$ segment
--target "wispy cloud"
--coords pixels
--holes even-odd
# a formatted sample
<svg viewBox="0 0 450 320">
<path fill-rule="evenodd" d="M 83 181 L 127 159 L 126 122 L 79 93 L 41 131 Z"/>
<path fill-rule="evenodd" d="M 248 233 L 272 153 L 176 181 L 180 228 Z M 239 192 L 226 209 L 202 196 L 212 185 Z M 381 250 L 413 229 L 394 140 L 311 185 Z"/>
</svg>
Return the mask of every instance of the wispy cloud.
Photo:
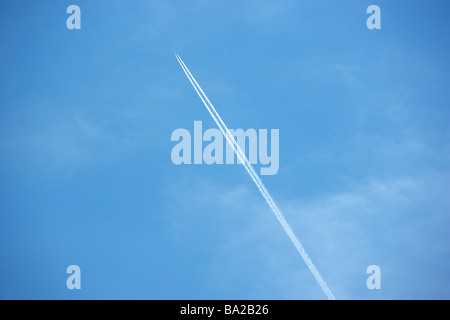
<svg viewBox="0 0 450 320">
<path fill-rule="evenodd" d="M 423 272 L 424 267 L 435 271 L 450 263 L 449 241 L 447 234 L 450 223 L 447 212 L 450 208 L 450 202 L 444 195 L 449 188 L 448 174 L 430 174 L 422 176 L 372 180 L 344 186 L 341 192 L 325 194 L 309 199 L 281 199 L 280 203 L 295 232 L 299 234 L 336 295 L 344 299 L 372 299 L 383 298 L 403 299 L 445 295 L 450 293 L 443 282 L 439 284 L 434 280 L 431 273 Z M 248 185 L 241 185 L 228 188 L 216 182 L 200 179 L 201 183 L 176 197 L 177 208 L 187 205 L 200 215 L 191 221 L 186 217 L 178 216 L 184 223 L 176 228 L 184 228 L 196 220 L 201 221 L 207 216 L 218 224 L 214 227 L 216 248 L 206 271 L 210 278 L 208 285 L 221 298 L 239 297 L 244 298 L 319 299 L 321 294 L 298 259 L 286 246 L 286 240 L 276 223 L 268 214 L 268 208 L 259 203 L 257 193 Z M 364 284 L 367 278 L 366 267 L 374 263 L 381 267 L 384 291 L 369 291 Z M 408 275 L 414 278 L 406 284 Z M 176 218 L 174 228 L 180 221 Z M 269 242 L 267 234 L 272 235 Z M 239 282 L 239 290 L 235 289 Z"/>
</svg>

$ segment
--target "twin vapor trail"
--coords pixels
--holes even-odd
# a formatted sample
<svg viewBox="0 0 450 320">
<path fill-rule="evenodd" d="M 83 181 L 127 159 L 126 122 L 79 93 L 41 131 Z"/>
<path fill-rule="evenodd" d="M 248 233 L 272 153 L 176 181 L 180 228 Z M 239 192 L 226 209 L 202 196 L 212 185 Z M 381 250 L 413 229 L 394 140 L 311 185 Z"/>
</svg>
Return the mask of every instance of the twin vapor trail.
<svg viewBox="0 0 450 320">
<path fill-rule="evenodd" d="M 307 254 L 302 245 L 297 238 L 274 201 L 242 150 L 208 98 L 187 67 L 179 55 L 175 54 L 176 57 L 179 63 L 187 77 L 220 130 L 227 142 L 233 149 L 237 156 L 240 163 L 242 163 L 247 172 L 250 176 L 281 225 L 311 272 L 326 295 L 331 301 L 336 299 Z"/>
</svg>

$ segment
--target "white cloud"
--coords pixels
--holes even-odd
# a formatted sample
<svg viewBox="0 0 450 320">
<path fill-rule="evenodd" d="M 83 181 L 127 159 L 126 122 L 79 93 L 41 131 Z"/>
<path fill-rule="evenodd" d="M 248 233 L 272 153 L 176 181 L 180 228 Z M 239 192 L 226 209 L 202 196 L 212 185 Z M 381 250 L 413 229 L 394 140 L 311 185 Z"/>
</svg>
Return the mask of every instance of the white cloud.
<svg viewBox="0 0 450 320">
<path fill-rule="evenodd" d="M 441 198 L 441 192 L 434 192 L 450 186 L 445 178 L 437 179 L 433 174 L 416 178 L 412 177 L 369 181 L 335 194 L 324 195 L 313 199 L 276 199 L 283 213 L 331 289 L 338 299 L 409 298 L 411 294 L 403 282 L 405 271 L 415 273 L 433 264 L 439 270 L 439 263 L 449 261 L 448 241 L 444 234 L 450 219 L 443 213 L 450 209 L 450 201 Z M 208 213 L 219 216 L 220 227 L 214 226 L 215 232 L 223 233 L 211 258 L 209 267 L 210 289 L 222 298 L 321 299 L 325 297 L 273 215 L 256 190 L 247 185 L 226 188 L 215 182 L 205 181 L 194 188 L 185 191 L 183 197 L 177 201 L 190 202 L 191 209 L 199 205 L 209 208 Z M 378 264 L 383 272 L 383 290 L 379 292 L 369 291 L 365 286 L 367 265 Z M 408 289 L 422 288 L 417 294 L 425 296 L 430 293 L 430 275 L 417 274 L 416 287 L 412 283 Z M 443 283 L 436 291 L 440 294 L 448 291 Z M 183 223 L 200 223 L 196 220 L 187 220 Z M 410 266 L 412 261 L 417 262 L 416 266 Z"/>
</svg>

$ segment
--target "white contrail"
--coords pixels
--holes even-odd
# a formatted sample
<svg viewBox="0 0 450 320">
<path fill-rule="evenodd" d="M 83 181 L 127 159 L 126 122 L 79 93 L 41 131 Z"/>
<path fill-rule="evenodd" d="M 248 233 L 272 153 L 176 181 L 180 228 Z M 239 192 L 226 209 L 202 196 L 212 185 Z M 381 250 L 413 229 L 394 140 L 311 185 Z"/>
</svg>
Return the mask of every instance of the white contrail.
<svg viewBox="0 0 450 320">
<path fill-rule="evenodd" d="M 312 273 L 322 289 L 330 300 L 334 300 L 335 298 L 302 246 L 267 190 L 237 142 L 206 95 L 178 54 L 174 54 L 189 80 L 205 106 L 218 126 L 230 146 L 232 147 L 238 158 L 256 185 L 282 226 L 306 264 Z"/>
</svg>

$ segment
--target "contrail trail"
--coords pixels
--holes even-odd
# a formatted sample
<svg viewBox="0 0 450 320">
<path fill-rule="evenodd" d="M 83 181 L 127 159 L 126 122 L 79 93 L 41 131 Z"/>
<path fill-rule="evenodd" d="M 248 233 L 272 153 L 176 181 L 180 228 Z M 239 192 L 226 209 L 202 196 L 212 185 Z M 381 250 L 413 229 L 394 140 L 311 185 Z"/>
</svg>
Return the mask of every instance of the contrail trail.
<svg viewBox="0 0 450 320">
<path fill-rule="evenodd" d="M 184 72 L 192 85 L 215 122 L 231 147 L 232 147 L 238 158 L 256 185 L 287 234 L 311 272 L 324 292 L 330 300 L 335 300 L 335 298 L 309 257 L 287 222 L 257 174 L 237 142 L 206 95 L 201 88 L 179 55 L 175 53 L 177 59 Z"/>
</svg>

